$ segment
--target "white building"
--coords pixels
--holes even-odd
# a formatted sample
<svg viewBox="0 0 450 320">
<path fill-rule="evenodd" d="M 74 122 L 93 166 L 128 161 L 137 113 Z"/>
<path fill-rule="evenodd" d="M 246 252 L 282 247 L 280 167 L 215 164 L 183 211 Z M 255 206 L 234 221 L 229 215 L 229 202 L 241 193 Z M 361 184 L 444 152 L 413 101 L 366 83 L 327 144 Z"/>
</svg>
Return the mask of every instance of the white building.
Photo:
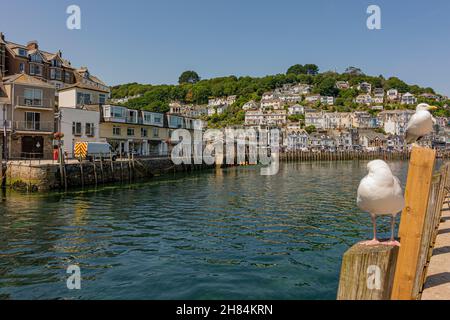
<svg viewBox="0 0 450 320">
<path fill-rule="evenodd" d="M 87 106 L 82 108 L 78 108 L 60 107 L 59 110 L 61 116 L 60 127 L 59 131 L 64 134 L 63 140 L 63 150 L 67 153 L 70 158 L 74 156 L 74 147 L 77 142 L 104 142 L 107 140 L 100 138 L 100 112 L 97 108 L 88 109 L 91 107 Z"/>
<path fill-rule="evenodd" d="M 406 130 L 407 125 L 410 119 L 415 112 L 411 110 L 387 110 L 379 113 L 378 116 L 379 121 L 382 127 L 387 134 L 396 135 L 404 135 Z"/>
<path fill-rule="evenodd" d="M 386 94 L 388 102 L 389 101 L 395 101 L 399 100 L 399 93 L 397 89 L 391 89 L 389 90 L 388 90 Z"/>
<path fill-rule="evenodd" d="M 417 104 L 417 98 L 412 94 L 408 92 L 401 97 L 401 104 L 403 104 L 412 105 Z"/>
<path fill-rule="evenodd" d="M 320 97 L 321 103 L 321 104 L 326 105 L 334 105 L 335 101 L 335 98 L 331 96 L 322 96 Z"/>
<path fill-rule="evenodd" d="M 301 105 L 297 104 L 294 105 L 289 107 L 288 110 L 288 115 L 301 115 L 305 113 L 305 107 Z"/>
</svg>

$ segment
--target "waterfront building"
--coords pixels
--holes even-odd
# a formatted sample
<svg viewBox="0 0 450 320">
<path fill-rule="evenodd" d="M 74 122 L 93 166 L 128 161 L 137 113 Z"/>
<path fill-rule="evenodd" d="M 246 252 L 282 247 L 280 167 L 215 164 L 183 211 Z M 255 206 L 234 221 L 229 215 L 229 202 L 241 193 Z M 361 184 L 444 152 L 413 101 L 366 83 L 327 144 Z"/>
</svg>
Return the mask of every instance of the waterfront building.
<svg viewBox="0 0 450 320">
<path fill-rule="evenodd" d="M 8 152 L 9 158 L 50 158 L 52 154 L 52 146 L 54 130 L 55 104 L 55 87 L 52 85 L 38 78 L 22 73 L 3 78 L 3 90 L 9 98 L 4 106 L 3 118 L 10 127 L 10 133 L 8 139 Z"/>
<path fill-rule="evenodd" d="M 387 140 L 383 134 L 376 132 L 372 130 L 360 130 L 359 133 L 359 143 L 365 150 L 370 151 L 376 151 L 380 149 L 385 149 L 387 145 Z"/>
<path fill-rule="evenodd" d="M 286 137 L 283 139 L 285 143 L 285 147 L 287 151 L 293 151 L 304 150 L 308 148 L 308 137 L 309 137 L 308 133 L 297 124 L 291 124 L 286 127 Z"/>
<path fill-rule="evenodd" d="M 77 142 L 106 142 L 106 139 L 100 137 L 100 111 L 98 106 L 86 105 L 81 107 L 59 107 L 59 112 L 60 120 L 57 125 L 58 131 L 63 133 L 62 144 L 63 149 L 69 158 L 73 158 L 74 154 L 74 147 Z"/>
<path fill-rule="evenodd" d="M 325 119 L 323 110 L 319 112 L 306 112 L 305 115 L 305 125 L 306 127 L 310 126 L 314 126 L 317 129 L 325 129 L 326 127 Z"/>
<path fill-rule="evenodd" d="M 118 152 L 124 154 L 132 153 L 139 156 L 160 155 L 166 154 L 168 149 L 167 142 L 169 139 L 169 133 L 164 121 L 164 114 L 160 113 L 129 109 L 121 106 L 107 105 L 101 106 L 102 117 L 100 124 L 100 137 L 105 139 Z M 170 116 L 180 118 L 183 123 L 184 117 L 174 116 Z"/>
<path fill-rule="evenodd" d="M 75 76 L 76 70 L 71 66 L 70 62 L 62 57 L 61 51 L 51 53 L 40 49 L 39 45 L 37 41 L 31 41 L 24 45 L 11 42 L 6 40 L 4 34 L 0 32 L 0 38 L 3 45 L 4 53 L 3 51 L 4 60 L 2 69 L 5 76 L 9 76 L 24 73 L 28 75 L 36 77 L 42 80 L 47 81 L 59 89 L 75 82 Z"/>
<path fill-rule="evenodd" d="M 405 135 L 407 125 L 410 119 L 415 112 L 416 111 L 410 110 L 386 110 L 378 113 L 378 119 L 381 126 L 387 134 L 396 135 L 401 135 L 401 136 Z"/>
<path fill-rule="evenodd" d="M 352 123 L 352 127 L 354 128 L 365 129 L 371 129 L 378 128 L 379 126 L 377 118 L 372 116 L 372 115 L 367 112 L 363 111 L 356 111 L 351 114 Z"/>
</svg>

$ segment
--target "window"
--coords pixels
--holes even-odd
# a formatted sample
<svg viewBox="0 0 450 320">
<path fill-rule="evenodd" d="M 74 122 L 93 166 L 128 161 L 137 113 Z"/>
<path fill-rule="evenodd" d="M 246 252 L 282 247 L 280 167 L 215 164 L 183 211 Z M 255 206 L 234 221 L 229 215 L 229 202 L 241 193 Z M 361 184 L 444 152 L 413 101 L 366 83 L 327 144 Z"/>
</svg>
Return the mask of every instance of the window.
<svg viewBox="0 0 450 320">
<path fill-rule="evenodd" d="M 111 117 L 116 118 L 124 118 L 125 116 L 125 109 L 121 107 L 111 107 L 110 112 Z"/>
<path fill-rule="evenodd" d="M 86 125 L 85 132 L 87 136 L 92 137 L 95 135 L 94 130 L 94 123 L 86 123 Z"/>
<path fill-rule="evenodd" d="M 42 102 L 43 92 L 41 89 L 25 88 L 24 93 L 24 104 L 28 106 L 43 106 Z"/>
<path fill-rule="evenodd" d="M 99 104 L 105 104 L 106 100 L 106 95 L 104 94 L 100 94 L 99 97 Z"/>
<path fill-rule="evenodd" d="M 41 65 L 31 64 L 30 65 L 30 73 L 31 75 L 35 75 L 42 76 L 43 72 L 43 69 Z"/>
<path fill-rule="evenodd" d="M 159 129 L 157 128 L 153 128 L 152 131 L 153 137 L 159 137 Z"/>
<path fill-rule="evenodd" d="M 72 75 L 71 73 L 66 71 L 65 74 L 65 82 L 67 83 L 71 83 L 72 81 Z"/>
<path fill-rule="evenodd" d="M 122 135 L 121 134 L 121 128 L 119 127 L 113 127 L 113 135 L 118 136 Z"/>
<path fill-rule="evenodd" d="M 20 63 L 19 66 L 19 72 L 22 73 L 25 71 L 25 64 L 24 63 Z"/>
<path fill-rule="evenodd" d="M 141 128 L 141 137 L 148 137 L 148 132 L 147 128 Z"/>
<path fill-rule="evenodd" d="M 52 68 L 51 70 L 50 68 L 50 78 L 54 80 L 62 80 L 62 71 L 60 69 L 56 69 Z"/>
<path fill-rule="evenodd" d="M 30 130 L 40 130 L 40 113 L 32 112 L 25 112 L 25 129 Z"/>
<path fill-rule="evenodd" d="M 86 93 L 78 92 L 77 95 L 77 104 L 80 105 L 87 104 L 91 104 L 91 95 Z"/>
<path fill-rule="evenodd" d="M 162 117 L 159 115 L 155 115 L 154 118 L 154 122 L 158 124 L 161 124 L 162 122 Z"/>
<path fill-rule="evenodd" d="M 127 135 L 130 136 L 134 136 L 135 134 L 135 129 L 133 128 L 127 128 Z"/>
<path fill-rule="evenodd" d="M 18 48 L 18 51 L 17 51 L 20 56 L 25 57 L 27 56 L 27 50 L 23 48 Z"/>
<path fill-rule="evenodd" d="M 61 67 L 61 62 L 57 59 L 53 59 L 51 62 L 52 67 Z"/>
<path fill-rule="evenodd" d="M 76 136 L 81 136 L 82 134 L 82 126 L 81 122 L 73 122 L 72 125 L 72 134 Z"/>
<path fill-rule="evenodd" d="M 40 54 L 35 54 L 31 55 L 31 61 L 34 62 L 38 63 L 42 63 L 42 58 Z"/>
</svg>

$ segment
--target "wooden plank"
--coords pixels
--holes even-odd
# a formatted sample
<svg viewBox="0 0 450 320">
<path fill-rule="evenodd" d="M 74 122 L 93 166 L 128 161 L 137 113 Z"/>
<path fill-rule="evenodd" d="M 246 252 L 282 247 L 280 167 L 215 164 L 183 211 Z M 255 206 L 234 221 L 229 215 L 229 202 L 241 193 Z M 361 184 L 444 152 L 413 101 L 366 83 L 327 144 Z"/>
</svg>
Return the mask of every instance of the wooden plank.
<svg viewBox="0 0 450 320">
<path fill-rule="evenodd" d="M 392 286 L 398 252 L 398 247 L 382 245 L 372 246 L 357 244 L 350 249 L 344 254 L 341 271 L 338 294 L 337 300 L 389 300 L 391 296 Z"/>
<path fill-rule="evenodd" d="M 413 300 L 417 298 L 413 292 L 418 271 L 420 253 L 430 192 L 430 189 L 433 177 L 434 164 L 436 156 L 436 151 L 428 148 L 413 147 L 409 168 L 407 183 L 405 193 L 405 207 L 402 214 L 399 233 L 401 246 L 399 252 L 392 293 L 392 300 Z"/>
</svg>

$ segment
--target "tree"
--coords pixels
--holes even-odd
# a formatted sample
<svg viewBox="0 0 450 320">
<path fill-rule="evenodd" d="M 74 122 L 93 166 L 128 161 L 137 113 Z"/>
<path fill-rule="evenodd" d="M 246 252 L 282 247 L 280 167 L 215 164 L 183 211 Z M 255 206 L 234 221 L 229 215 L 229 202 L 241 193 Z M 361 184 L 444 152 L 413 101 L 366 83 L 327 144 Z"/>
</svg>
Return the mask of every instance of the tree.
<svg viewBox="0 0 450 320">
<path fill-rule="evenodd" d="M 309 134 L 314 133 L 312 132 L 316 132 L 316 127 L 313 125 L 309 125 L 311 126 L 307 126 L 305 129 L 305 131 Z"/>
<path fill-rule="evenodd" d="M 287 71 L 286 75 L 293 74 L 298 75 L 302 74 L 306 74 L 306 70 L 304 66 L 300 64 L 298 64 L 291 66 Z"/>
<path fill-rule="evenodd" d="M 319 67 L 317 65 L 313 64 L 307 64 L 304 66 L 305 72 L 306 74 L 313 75 L 317 75 L 319 71 Z"/>
<path fill-rule="evenodd" d="M 323 96 L 337 96 L 339 93 L 339 89 L 336 88 L 335 81 L 333 78 L 325 78 L 318 86 L 318 93 Z"/>
<path fill-rule="evenodd" d="M 186 71 L 182 73 L 179 78 L 179 84 L 182 84 L 187 83 L 194 84 L 201 80 L 200 79 L 199 75 L 194 71 Z"/>
<path fill-rule="evenodd" d="M 344 74 L 346 74 L 354 76 L 363 76 L 364 74 L 361 69 L 356 67 L 350 66 L 345 70 Z"/>
</svg>

